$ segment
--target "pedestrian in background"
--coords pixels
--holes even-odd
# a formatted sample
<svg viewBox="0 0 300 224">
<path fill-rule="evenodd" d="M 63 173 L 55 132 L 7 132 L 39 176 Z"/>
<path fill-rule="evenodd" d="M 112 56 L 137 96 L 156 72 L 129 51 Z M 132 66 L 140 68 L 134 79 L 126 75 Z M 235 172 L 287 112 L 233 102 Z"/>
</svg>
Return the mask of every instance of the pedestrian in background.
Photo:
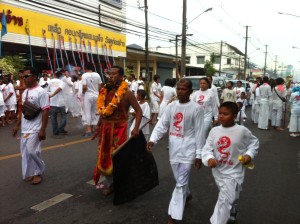
<svg viewBox="0 0 300 224">
<path fill-rule="evenodd" d="M 230 102 L 226 102 L 221 105 L 219 111 L 219 122 L 221 126 L 214 127 L 210 132 L 205 145 L 202 150 L 202 159 L 204 164 L 212 169 L 212 173 L 219 191 L 217 203 L 216 203 L 213 214 L 210 220 L 211 224 L 226 224 L 228 220 L 235 221 L 237 214 L 236 207 L 236 202 L 239 197 L 239 194 L 242 189 L 242 185 L 244 180 L 245 170 L 245 165 L 249 164 L 258 153 L 259 143 L 258 139 L 250 132 L 250 130 L 243 126 L 234 123 L 238 113 L 238 107 L 236 103 Z M 241 163 L 238 158 L 241 154 L 244 158 L 243 162 Z"/>
<path fill-rule="evenodd" d="M 293 137 L 300 137 L 300 86 L 294 86 L 292 90 L 293 93 L 291 94 L 290 101 L 292 105 L 291 110 L 290 124 L 289 131 L 291 133 L 290 136 Z"/>
<path fill-rule="evenodd" d="M 84 95 L 83 101 L 84 103 L 84 110 L 85 118 L 84 123 L 86 126 L 86 130 L 84 134 L 82 135 L 85 137 L 91 137 L 93 132 L 93 126 L 96 126 L 98 122 L 99 117 L 97 114 L 96 102 L 98 97 L 101 86 L 102 81 L 100 75 L 97 73 L 92 70 L 94 70 L 94 66 L 92 63 L 88 62 L 85 65 L 85 72 L 82 76 L 82 91 Z"/>
<path fill-rule="evenodd" d="M 262 130 L 269 130 L 268 123 L 270 115 L 269 116 L 270 112 L 271 99 L 272 93 L 270 85 L 268 83 L 269 79 L 267 76 L 263 77 L 263 83 L 259 88 L 259 96 L 260 100 L 259 101 L 260 107 L 259 111 L 258 124 L 258 128 Z"/>
<path fill-rule="evenodd" d="M 221 98 L 223 101 L 224 102 L 236 102 L 237 96 L 236 98 L 236 93 L 233 89 L 233 83 L 232 81 L 228 81 L 227 84 L 227 88 L 224 89 L 222 93 Z"/>
<path fill-rule="evenodd" d="M 151 123 L 153 124 L 155 116 L 158 117 L 161 98 L 161 91 L 160 76 L 156 74 L 153 78 L 154 80 L 154 82 L 152 84 L 151 105 L 151 119 L 152 119 Z"/>
<path fill-rule="evenodd" d="M 278 78 L 274 81 L 276 82 L 276 86 L 273 88 L 272 99 L 272 103 L 271 120 L 271 124 L 275 129 L 279 131 L 283 131 L 285 129 L 283 128 L 282 127 L 282 117 L 284 108 L 284 104 L 286 100 L 286 97 L 287 93 L 286 88 L 284 84 L 284 80 L 282 78 Z"/>
<path fill-rule="evenodd" d="M 47 93 L 43 88 L 38 85 L 38 71 L 32 67 L 28 67 L 24 69 L 23 77 L 25 84 L 27 88 L 22 95 L 23 112 L 22 116 L 19 116 L 18 120 L 13 130 L 13 136 L 16 137 L 21 124 L 21 142 L 20 147 L 22 159 L 22 176 L 24 180 L 32 183 L 33 184 L 39 184 L 42 180 L 42 175 L 45 169 L 45 164 L 41 157 L 41 141 L 46 139 L 46 129 L 48 121 L 49 107 L 50 109 L 49 101 L 49 97 Z M 24 107 L 24 102 L 28 101 L 35 106 L 40 109 L 38 113 L 34 117 L 30 118 L 25 118 L 24 113 L 26 114 L 26 107 Z"/>
<path fill-rule="evenodd" d="M 68 133 L 65 129 L 67 122 L 67 114 L 65 106 L 65 99 L 62 92 L 65 86 L 64 82 L 61 79 L 63 75 L 61 71 L 57 71 L 54 76 L 54 78 L 49 81 L 48 84 L 47 90 L 50 97 L 50 114 L 53 133 L 53 135 L 66 134 Z M 58 122 L 58 115 L 59 113 L 61 117 L 60 122 Z"/>
</svg>

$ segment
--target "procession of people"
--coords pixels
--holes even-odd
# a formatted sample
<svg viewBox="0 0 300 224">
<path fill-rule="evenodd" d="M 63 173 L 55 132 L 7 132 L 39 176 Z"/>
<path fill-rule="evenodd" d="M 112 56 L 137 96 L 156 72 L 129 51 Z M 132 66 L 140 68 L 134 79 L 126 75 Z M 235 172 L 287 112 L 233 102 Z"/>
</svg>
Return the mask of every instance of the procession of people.
<svg viewBox="0 0 300 224">
<path fill-rule="evenodd" d="M 191 169 L 193 164 L 198 171 L 202 164 L 212 169 L 212 173 L 219 191 L 219 196 L 210 220 L 214 224 L 221 224 L 236 220 L 237 214 L 236 204 L 244 181 L 246 168 L 258 154 L 259 142 L 258 138 L 253 135 L 247 127 L 247 121 L 246 109 L 249 101 L 251 105 L 251 118 L 260 130 L 271 130 L 282 131 L 288 126 L 291 137 L 300 137 L 300 86 L 286 87 L 283 78 L 278 78 L 271 83 L 268 77 L 258 78 L 252 86 L 248 96 L 238 81 L 238 87 L 233 88 L 233 83 L 229 81 L 219 100 L 210 82 L 211 76 L 200 79 L 198 91 L 193 92 L 191 80 L 183 78 L 176 82 L 172 79 L 166 79 L 165 84 L 161 87 L 159 74 L 154 76 L 150 98 L 148 100 L 145 83 L 140 79 L 138 85 L 135 74 L 130 74 L 128 81 L 121 66 L 112 66 L 104 79 L 94 70 L 92 63 L 86 63 L 84 73 L 78 72 L 71 74 L 66 70 L 57 71 L 52 77 L 44 73 L 38 80 L 38 71 L 31 67 L 27 67 L 19 73 L 20 82 L 14 86 L 10 75 L 1 75 L 0 91 L 0 112 L 2 128 L 13 123 L 13 136 L 21 129 L 20 147 L 22 158 L 22 179 L 34 185 L 42 183 L 45 164 L 41 157 L 41 141 L 46 139 L 46 129 L 49 117 L 52 128 L 52 136 L 67 135 L 68 118 L 81 119 L 82 123 L 83 137 L 99 138 L 97 157 L 94 173 L 94 181 L 97 188 L 101 188 L 103 195 L 107 196 L 114 193 L 113 162 L 113 154 L 131 138 L 137 137 L 141 128 L 148 143 L 146 147 L 141 145 L 141 150 L 146 150 L 150 153 L 154 150 L 159 150 L 154 146 L 167 133 L 169 140 L 169 160 L 176 184 L 168 208 L 169 219 L 165 222 L 171 224 L 183 219 L 184 209 L 192 201 L 192 194 L 189 186 Z M 18 108 L 18 102 L 23 106 Z"/>
</svg>

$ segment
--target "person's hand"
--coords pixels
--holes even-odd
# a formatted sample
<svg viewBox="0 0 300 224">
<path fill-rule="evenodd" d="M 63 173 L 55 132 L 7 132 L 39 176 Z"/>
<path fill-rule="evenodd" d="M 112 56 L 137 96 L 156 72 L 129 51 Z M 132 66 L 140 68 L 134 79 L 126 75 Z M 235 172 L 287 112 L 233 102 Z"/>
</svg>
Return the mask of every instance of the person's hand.
<svg viewBox="0 0 300 224">
<path fill-rule="evenodd" d="M 139 134 L 139 129 L 137 128 L 138 129 L 133 129 L 131 132 L 131 136 L 133 137 L 137 137 Z"/>
<path fill-rule="evenodd" d="M 154 143 L 150 141 L 150 142 L 147 143 L 147 150 L 150 152 L 152 152 L 152 149 L 154 145 Z"/>
<path fill-rule="evenodd" d="M 217 160 L 214 158 L 212 158 L 208 160 L 208 167 L 213 168 L 215 168 L 217 165 Z"/>
<path fill-rule="evenodd" d="M 243 157 L 243 161 L 241 163 L 244 165 L 246 165 L 250 163 L 252 159 L 251 158 L 249 155 L 244 155 Z"/>
<path fill-rule="evenodd" d="M 17 137 L 17 133 L 19 129 L 19 126 L 16 125 L 16 127 L 15 125 L 12 131 L 12 135 L 13 137 Z"/>
<path fill-rule="evenodd" d="M 218 124 L 218 120 L 214 120 L 213 122 L 213 126 L 217 126 Z"/>
<path fill-rule="evenodd" d="M 202 164 L 202 160 L 201 159 L 197 159 L 196 157 L 194 164 L 194 165 L 197 171 L 198 170 L 200 169 Z"/>
<path fill-rule="evenodd" d="M 47 139 L 46 138 L 46 131 L 44 130 L 40 130 L 38 134 L 38 137 L 40 141 Z"/>
</svg>

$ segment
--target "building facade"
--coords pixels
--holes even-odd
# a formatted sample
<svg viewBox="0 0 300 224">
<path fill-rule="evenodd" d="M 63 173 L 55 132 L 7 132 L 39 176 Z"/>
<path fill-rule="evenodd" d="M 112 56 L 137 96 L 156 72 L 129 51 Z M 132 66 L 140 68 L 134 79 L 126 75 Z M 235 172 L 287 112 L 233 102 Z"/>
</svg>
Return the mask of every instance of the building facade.
<svg viewBox="0 0 300 224">
<path fill-rule="evenodd" d="M 38 68 L 47 67 L 47 69 L 56 70 L 69 64 L 81 67 L 88 61 L 94 62 L 96 65 L 102 63 L 105 68 L 105 59 L 116 57 L 126 57 L 126 36 L 122 31 L 125 25 L 123 19 L 125 16 L 125 8 L 120 0 L 70 0 L 64 1 L 50 0 L 46 1 L 32 0 L 2 0 L 0 4 L 1 8 L 1 19 L 5 14 L 7 26 L 7 34 L 2 37 L 2 55 L 18 55 L 25 63 L 33 65 Z"/>
</svg>

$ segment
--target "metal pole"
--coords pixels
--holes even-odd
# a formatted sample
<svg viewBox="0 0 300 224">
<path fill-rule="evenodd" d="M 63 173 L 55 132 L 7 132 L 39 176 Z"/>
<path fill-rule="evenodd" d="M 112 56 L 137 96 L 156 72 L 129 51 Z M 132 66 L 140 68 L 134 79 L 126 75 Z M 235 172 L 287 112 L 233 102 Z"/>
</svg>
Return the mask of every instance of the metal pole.
<svg viewBox="0 0 300 224">
<path fill-rule="evenodd" d="M 266 46 L 265 59 L 264 72 L 264 77 L 266 74 L 266 68 L 267 54 L 267 46 L 269 45 L 264 45 Z"/>
<path fill-rule="evenodd" d="M 181 56 L 181 72 L 180 77 L 184 77 L 185 76 L 186 68 L 186 35 L 186 17 L 187 5 L 187 1 L 185 0 L 183 0 L 183 7 L 182 28 L 182 39 Z"/>
<path fill-rule="evenodd" d="M 246 26 L 246 37 L 245 48 L 244 63 L 244 73 L 242 79 L 244 79 L 245 81 L 246 77 L 247 62 L 247 49 L 248 35 L 248 26 Z"/>
<path fill-rule="evenodd" d="M 145 33 L 146 37 L 145 44 L 145 53 L 146 71 L 146 75 L 145 73 L 146 81 L 146 90 L 148 102 L 150 99 L 150 85 L 149 68 L 149 57 L 148 40 L 148 9 L 147 0 L 144 0 L 145 20 Z"/>
<path fill-rule="evenodd" d="M 175 44 L 175 46 L 176 50 L 175 48 L 176 54 L 176 64 L 175 62 L 176 66 L 176 79 L 179 80 L 179 76 L 178 65 L 178 39 L 179 35 L 176 35 Z"/>
<path fill-rule="evenodd" d="M 220 52 L 220 58 L 219 71 L 219 76 L 221 76 L 221 69 L 222 55 L 222 41 L 221 39 Z"/>
</svg>

